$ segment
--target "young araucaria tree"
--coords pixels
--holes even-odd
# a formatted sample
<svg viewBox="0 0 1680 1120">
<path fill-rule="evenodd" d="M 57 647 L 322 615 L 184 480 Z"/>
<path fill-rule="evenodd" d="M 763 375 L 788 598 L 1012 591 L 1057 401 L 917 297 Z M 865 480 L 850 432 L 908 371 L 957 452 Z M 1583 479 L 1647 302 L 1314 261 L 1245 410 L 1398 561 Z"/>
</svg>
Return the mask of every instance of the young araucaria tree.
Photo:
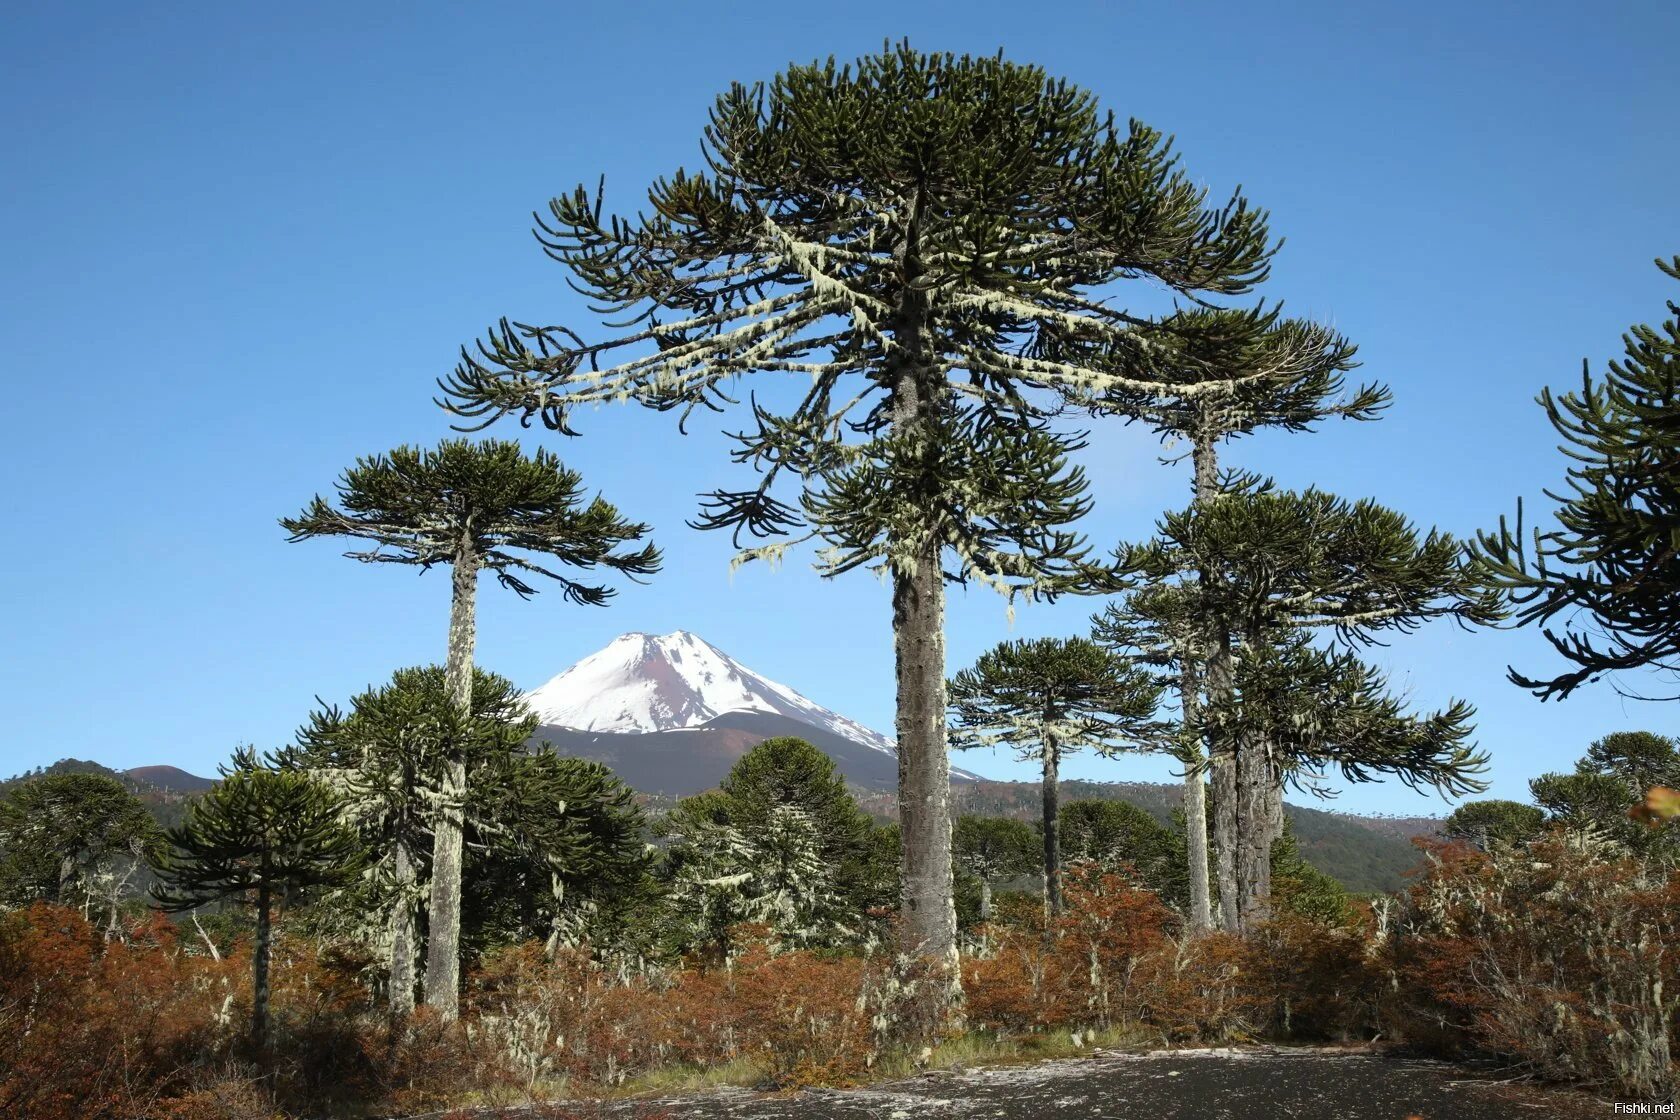
<svg viewBox="0 0 1680 1120">
<path fill-rule="evenodd" d="M 1061 913 L 1059 818 L 1059 768 L 1062 757 L 1088 746 L 1107 756 L 1128 748 L 1158 748 L 1165 730 L 1152 721 L 1163 690 L 1148 674 L 1090 639 L 1043 639 L 1002 642 L 952 679 L 949 690 L 953 721 L 953 743 L 958 749 L 999 744 L 1014 748 L 1022 760 L 1035 759 L 1041 763 L 1044 890 L 1046 910 L 1052 917 Z"/>
<path fill-rule="evenodd" d="M 1218 446 L 1225 441 L 1264 427 L 1306 432 L 1327 418 L 1374 419 L 1389 400 L 1387 388 L 1369 384 L 1344 397 L 1344 374 L 1356 366 L 1354 346 L 1333 330 L 1306 321 L 1281 319 L 1277 311 L 1196 308 L 1163 319 L 1163 335 L 1155 351 L 1156 377 L 1169 387 L 1144 393 L 1124 385 L 1101 394 L 1093 411 L 1145 422 L 1164 440 L 1188 440 L 1193 468 L 1194 503 L 1209 501 L 1219 490 Z M 1205 780 L 1211 763 L 1215 785 L 1229 785 L 1231 750 L 1207 744 L 1201 718 L 1202 690 L 1228 691 L 1231 685 L 1232 636 L 1204 631 L 1198 626 L 1155 626 L 1148 629 L 1172 647 L 1159 653 L 1176 670 L 1181 716 L 1181 761 L 1185 767 L 1184 794 L 1192 929 L 1211 929 L 1206 792 Z M 1124 607 L 1114 607 L 1107 623 L 1125 629 Z M 1148 606 L 1167 607 L 1159 598 Z"/>
<path fill-rule="evenodd" d="M 1514 530 L 1502 518 L 1498 532 L 1479 534 L 1477 553 L 1486 576 L 1514 603 L 1513 625 L 1539 624 L 1551 645 L 1572 667 L 1549 677 L 1532 678 L 1510 669 L 1511 680 L 1542 698 L 1566 697 L 1576 688 L 1607 673 L 1644 668 L 1680 672 L 1680 406 L 1680 305 L 1668 300 L 1669 317 L 1660 327 L 1636 326 L 1624 338 L 1625 358 L 1611 362 L 1602 380 L 1595 383 L 1583 362 L 1581 390 L 1557 396 L 1544 389 L 1538 401 L 1566 443 L 1568 491 L 1546 495 L 1558 503 L 1557 527 L 1525 541 L 1520 504 Z M 1655 263 L 1668 276 L 1680 280 L 1680 258 Z"/>
<path fill-rule="evenodd" d="M 278 766 L 308 772 L 338 795 L 343 816 L 359 833 L 369 858 L 363 875 L 367 892 L 352 909 L 364 920 L 382 911 L 384 929 L 367 940 L 388 944 L 388 1008 L 401 1019 L 414 1011 L 417 959 L 416 906 L 428 893 L 430 878 L 422 874 L 433 846 L 443 792 L 454 758 L 465 759 L 468 796 L 462 820 L 470 828 L 488 815 L 482 800 L 506 798 L 504 790 L 483 788 L 487 773 L 494 788 L 516 758 L 525 758 L 525 744 L 537 727 L 514 684 L 504 677 L 474 667 L 468 720 L 460 719 L 444 669 L 432 666 L 397 670 L 388 684 L 353 697 L 348 714 L 330 706 L 311 712 L 294 745 L 276 753 Z"/>
<path fill-rule="evenodd" d="M 1092 581 L 1081 540 L 1067 527 L 1086 511 L 1085 478 L 1065 462 L 1075 443 L 1049 429 L 1051 389 L 1097 393 L 1131 379 L 1124 362 L 1057 357 L 1093 339 L 1148 366 L 1138 319 L 1115 306 L 1113 286 L 1135 278 L 1194 296 L 1242 294 L 1265 275 L 1272 250 L 1264 216 L 1238 198 L 1214 208 L 1158 132 L 1136 122 L 1121 128 L 1085 91 L 1004 59 L 922 55 L 903 45 L 843 67 L 831 62 L 791 67 L 766 84 L 736 85 L 718 99 L 705 134 L 705 169 L 657 180 L 637 217 L 604 216 L 601 198 L 582 188 L 554 200 L 538 234 L 547 252 L 571 270 L 577 288 L 620 317 L 620 332 L 594 341 L 569 328 L 500 323 L 443 385 L 451 410 L 486 424 L 509 414 L 570 434 L 578 407 L 628 398 L 659 410 L 723 409 L 732 382 L 745 375 L 779 374 L 796 383 L 794 403 L 755 398 L 734 457 L 762 472 L 751 489 L 713 493 L 698 524 L 759 539 L 736 559 L 778 556 L 804 528 L 824 544 L 817 568 L 830 577 L 865 566 L 891 580 L 903 840 L 902 935 L 905 953 L 955 979 L 943 627 L 945 581 L 976 582 L 1027 600 L 1086 589 Z"/>
<path fill-rule="evenodd" d="M 255 909 L 256 937 L 253 958 L 252 1039 L 259 1047 L 267 1043 L 271 923 L 276 904 L 296 900 L 304 891 L 343 882 L 357 874 L 360 844 L 353 831 L 341 822 L 339 805 L 328 789 L 301 772 L 259 768 L 254 751 L 237 753 L 233 770 L 191 805 L 184 823 L 166 833 L 171 850 L 159 859 L 153 895 L 164 909 L 180 911 L 231 897 Z"/>
<path fill-rule="evenodd" d="M 464 723 L 472 707 L 475 600 L 479 571 L 493 571 L 503 585 L 526 599 L 539 590 L 530 580 L 537 575 L 557 582 L 568 602 L 603 606 L 615 592 L 609 587 L 578 582 L 558 568 L 607 568 L 632 577 L 656 572 L 660 555 L 650 543 L 632 551 L 649 527 L 627 521 L 604 499 L 585 500 L 580 476 L 544 450 L 528 458 L 516 442 L 443 442 L 434 451 L 402 446 L 388 454 L 362 459 L 341 478 L 337 508 L 318 496 L 299 516 L 280 521 L 294 542 L 314 537 L 347 537 L 371 542 L 372 548 L 345 554 L 361 561 L 452 568 L 452 594 L 446 673 L 451 702 Z M 426 1002 L 447 1020 L 458 1012 L 461 869 L 467 766 L 467 744 L 455 743 L 448 753 L 434 834 L 425 985 Z"/>
</svg>

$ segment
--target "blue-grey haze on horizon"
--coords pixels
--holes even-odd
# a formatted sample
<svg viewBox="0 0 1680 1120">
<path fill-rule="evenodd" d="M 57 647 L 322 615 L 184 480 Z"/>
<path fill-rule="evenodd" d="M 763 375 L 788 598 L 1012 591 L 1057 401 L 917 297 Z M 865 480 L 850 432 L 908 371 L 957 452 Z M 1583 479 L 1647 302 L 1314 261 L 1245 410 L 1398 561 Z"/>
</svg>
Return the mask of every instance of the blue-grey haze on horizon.
<svg viewBox="0 0 1680 1120">
<path fill-rule="evenodd" d="M 605 174 L 609 206 L 634 211 L 650 179 L 696 162 L 711 99 L 732 81 L 766 79 L 790 61 L 855 57 L 905 35 L 920 49 L 1004 54 L 1091 88 L 1106 107 L 1175 134 L 1186 168 L 1220 197 L 1239 184 L 1287 240 L 1264 295 L 1338 327 L 1361 346 L 1362 376 L 1391 384 L 1397 402 L 1381 422 L 1241 440 L 1226 461 L 1353 497 L 1371 496 L 1460 536 L 1491 525 L 1523 496 L 1535 515 L 1566 465 L 1534 395 L 1604 367 L 1630 323 L 1658 321 L 1674 288 L 1649 262 L 1679 252 L 1676 35 L 1680 9 L 1668 3 L 1431 3 L 855 4 L 787 9 L 756 5 L 11 5 L 0 19 L 0 245 L 0 359 L 5 379 L 8 595 L 0 774 L 74 755 L 121 767 L 163 762 L 209 773 L 238 743 L 282 744 L 318 696 L 337 703 L 398 667 L 442 658 L 448 579 L 344 560 L 330 544 L 287 545 L 277 525 L 361 454 L 446 436 L 449 421 L 430 399 L 457 349 L 500 316 L 594 327 L 595 321 L 530 239 L 530 213 L 554 194 Z M 487 582 L 480 602 L 480 662 L 530 688 L 624 632 L 688 630 L 827 707 L 891 733 L 893 701 L 888 591 L 865 573 L 823 582 L 797 551 L 779 568 L 729 569 L 729 541 L 685 528 L 699 492 L 740 481 L 722 436 L 738 414 L 679 438 L 671 416 L 625 406 L 583 415 L 580 440 L 531 431 L 627 513 L 654 524 L 666 571 L 599 611 L 566 606 L 556 594 L 525 602 Z M 1371 654 L 1419 706 L 1462 696 L 1477 705 L 1495 796 L 1522 797 L 1532 775 L 1568 766 L 1598 734 L 1635 727 L 1677 732 L 1673 704 L 1626 701 L 1605 682 L 1545 705 L 1504 680 L 1509 662 L 1533 673 L 1556 663 L 1539 636 L 1432 626 Z M 1188 498 L 1187 471 L 1143 429 L 1097 422 L 1083 455 L 1097 507 L 1081 527 L 1098 548 L 1147 535 L 1156 515 Z M 1077 633 L 1099 603 L 1074 599 L 1007 612 L 990 591 L 952 589 L 947 636 L 953 671 L 1002 638 Z M 1435 812 L 1445 806 L 1387 783 L 1346 790 L 1336 805 L 1365 812 Z M 1162 760 L 1079 758 L 1067 777 L 1161 781 Z M 981 753 L 958 763 L 998 777 L 1033 778 L 1033 768 Z M 1632 673 L 1624 685 L 1661 693 L 1664 680 Z"/>
</svg>

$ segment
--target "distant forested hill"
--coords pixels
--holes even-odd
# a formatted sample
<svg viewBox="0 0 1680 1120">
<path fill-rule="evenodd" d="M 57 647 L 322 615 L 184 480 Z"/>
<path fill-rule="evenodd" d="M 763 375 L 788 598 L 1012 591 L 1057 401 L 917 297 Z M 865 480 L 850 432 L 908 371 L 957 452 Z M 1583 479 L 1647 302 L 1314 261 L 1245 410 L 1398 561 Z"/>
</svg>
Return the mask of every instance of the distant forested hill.
<svg viewBox="0 0 1680 1120">
<path fill-rule="evenodd" d="M 195 794 L 211 787 L 215 781 L 168 766 L 142 767 L 127 771 L 117 771 L 92 761 L 66 759 L 0 781 L 0 796 L 19 783 L 42 776 L 67 773 L 82 773 L 102 775 L 117 780 L 137 796 L 159 822 L 166 827 L 179 823 L 185 812 L 186 805 Z"/>
<path fill-rule="evenodd" d="M 1390 892 L 1404 887 L 1406 875 L 1421 859 L 1410 838 L 1434 834 L 1440 822 L 1431 817 L 1363 816 L 1286 804 L 1286 811 L 1304 857 L 1355 893 Z M 1037 783 L 984 781 L 953 787 L 952 794 L 956 813 L 1012 817 L 1032 821 L 1040 817 L 1040 788 Z M 1079 799 L 1118 800 L 1132 803 L 1166 825 L 1180 804 L 1180 787 L 1172 784 L 1067 780 L 1061 783 L 1062 803 Z M 856 792 L 868 811 L 886 821 L 897 812 L 891 795 Z"/>
</svg>

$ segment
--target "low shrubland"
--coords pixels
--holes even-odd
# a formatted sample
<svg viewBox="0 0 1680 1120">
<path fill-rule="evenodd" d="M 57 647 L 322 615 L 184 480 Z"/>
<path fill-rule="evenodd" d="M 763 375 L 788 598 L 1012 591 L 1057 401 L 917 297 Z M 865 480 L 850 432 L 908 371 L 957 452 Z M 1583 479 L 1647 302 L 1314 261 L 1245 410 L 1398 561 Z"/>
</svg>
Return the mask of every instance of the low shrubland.
<svg viewBox="0 0 1680 1120">
<path fill-rule="evenodd" d="M 993 921 L 969 931 L 961 1012 L 937 1037 L 904 1028 L 917 988 L 891 954 L 791 947 L 763 925 L 736 928 L 727 957 L 668 961 L 527 942 L 488 952 L 469 976 L 461 1022 L 445 1025 L 425 1014 L 394 1024 L 379 1003 L 374 962 L 357 951 L 282 932 L 275 951 L 272 1038 L 258 1051 L 245 1037 L 249 943 L 216 941 L 157 915 L 133 915 L 114 931 L 96 928 L 78 910 L 41 903 L 0 917 L 0 1114 L 44 1120 L 250 1120 L 285 1115 L 390 1115 L 729 1083 L 776 1087 L 851 1083 L 915 1067 L 1087 1051 L 1095 1046 L 1387 1040 L 1440 1056 L 1490 1055 L 1539 1076 L 1652 1100 L 1674 1092 L 1673 1040 L 1680 999 L 1674 943 L 1680 905 L 1680 875 L 1557 834 L 1489 854 L 1457 845 L 1430 845 L 1424 869 L 1404 897 L 1352 908 L 1338 924 L 1285 911 L 1249 938 L 1187 932 L 1175 911 L 1122 872 L 1079 863 L 1068 870 L 1065 913 L 1051 920 L 1023 899 L 1003 900 Z"/>
</svg>

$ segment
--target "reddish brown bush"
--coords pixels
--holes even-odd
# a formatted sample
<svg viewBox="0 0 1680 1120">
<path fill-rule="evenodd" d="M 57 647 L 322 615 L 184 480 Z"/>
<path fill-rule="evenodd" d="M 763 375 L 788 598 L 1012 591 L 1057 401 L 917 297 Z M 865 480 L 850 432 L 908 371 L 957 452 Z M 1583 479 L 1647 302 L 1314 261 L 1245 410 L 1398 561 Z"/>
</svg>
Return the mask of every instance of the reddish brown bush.
<svg viewBox="0 0 1680 1120">
<path fill-rule="evenodd" d="M 1485 854 L 1454 845 L 1428 846 L 1429 870 L 1409 894 L 1385 957 L 1394 978 L 1394 996 L 1385 1003 L 1385 1019 L 1392 1033 L 1433 1049 L 1494 1054 L 1553 1078 L 1606 1087 L 1641 1099 L 1665 1098 L 1676 1089 L 1673 1043 L 1680 1017 L 1680 873 L 1630 858 L 1590 838 L 1554 836 L 1516 850 Z"/>
</svg>

